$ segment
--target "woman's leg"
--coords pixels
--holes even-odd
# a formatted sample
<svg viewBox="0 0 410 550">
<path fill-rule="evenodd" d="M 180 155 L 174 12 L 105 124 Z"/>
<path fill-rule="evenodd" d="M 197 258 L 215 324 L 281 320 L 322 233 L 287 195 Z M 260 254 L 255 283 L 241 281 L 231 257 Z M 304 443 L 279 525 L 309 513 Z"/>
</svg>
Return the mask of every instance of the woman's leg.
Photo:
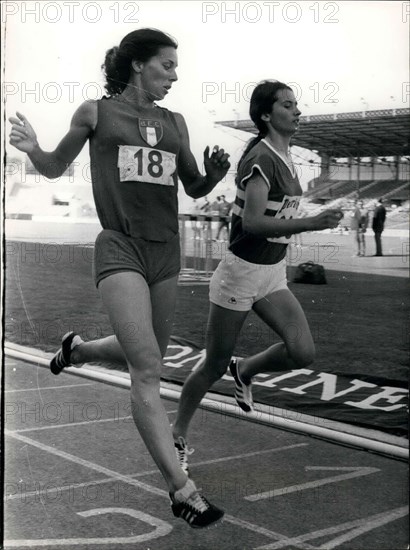
<svg viewBox="0 0 410 550">
<path fill-rule="evenodd" d="M 140 274 L 133 272 L 125 272 L 109 276 L 101 281 L 99 289 L 118 343 L 113 345 L 120 345 L 129 368 L 131 380 L 131 396 L 132 412 L 135 424 L 147 448 L 158 467 L 168 486 L 173 514 L 183 519 L 193 527 L 206 527 L 222 518 L 224 512 L 210 503 L 198 492 L 194 482 L 184 473 L 176 454 L 171 429 L 166 412 L 160 398 L 160 376 L 163 356 L 166 350 L 171 329 L 177 289 L 177 276 L 157 284 L 149 288 L 145 280 Z"/>
<path fill-rule="evenodd" d="M 362 255 L 365 256 L 366 250 L 365 234 L 363 230 L 360 231 L 360 236 L 362 248 Z"/>
<path fill-rule="evenodd" d="M 381 239 L 382 233 L 378 231 L 374 233 L 375 237 L 376 249 L 376 255 L 381 256 L 382 256 L 382 243 Z"/>
<path fill-rule="evenodd" d="M 359 229 L 355 229 L 354 232 L 354 238 L 357 248 L 357 255 L 360 255 L 361 253 L 361 246 L 360 235 L 360 231 Z"/>
<path fill-rule="evenodd" d="M 161 353 L 162 358 L 165 354 L 172 328 L 173 318 L 175 307 L 177 283 L 178 278 L 177 276 L 155 284 L 150 287 L 154 331 Z M 126 365 L 127 363 L 123 350 L 115 334 L 107 337 L 96 340 L 84 342 L 74 348 L 70 356 L 71 363 L 103 362 Z M 165 317 L 162 316 L 165 311 Z"/>
<path fill-rule="evenodd" d="M 127 363 L 124 353 L 115 335 L 111 335 L 100 339 L 83 342 L 72 349 L 70 356 L 70 362 L 74 365 L 92 362 L 102 362 L 115 364 L 126 365 Z"/>
<path fill-rule="evenodd" d="M 273 293 L 255 303 L 253 308 L 259 317 L 283 339 L 283 343 L 278 343 L 255 355 L 241 360 L 238 365 L 240 375 L 244 383 L 248 384 L 253 376 L 259 373 L 266 372 L 289 370 L 295 368 L 306 367 L 314 361 L 315 347 L 305 315 L 300 304 L 290 290 L 285 289 Z"/>
<path fill-rule="evenodd" d="M 175 453 L 169 421 L 160 398 L 160 376 L 162 364 L 162 352 L 165 346 L 165 336 L 161 338 L 161 350 L 153 328 L 153 310 L 148 285 L 142 276 L 133 272 L 114 274 L 102 280 L 99 287 L 103 301 L 108 313 L 113 329 L 128 362 L 131 379 L 131 395 L 132 411 L 135 423 L 142 438 L 168 485 L 171 494 L 186 484 L 187 478 L 181 469 Z M 154 291 L 155 323 L 158 331 L 164 334 L 169 331 L 168 327 L 172 314 L 169 308 L 173 307 L 174 299 L 162 301 L 157 299 L 158 292 Z M 166 328 L 160 327 L 162 320 Z M 176 288 L 175 281 L 171 285 Z"/>
<path fill-rule="evenodd" d="M 161 357 L 165 356 L 173 326 L 174 316 L 177 294 L 178 275 L 173 277 L 159 282 L 150 287 L 150 291 L 152 310 L 153 324 L 153 328 L 160 351 Z"/>
<path fill-rule="evenodd" d="M 173 433 L 175 441 L 180 437 L 186 438 L 190 422 L 202 399 L 211 386 L 225 374 L 233 352 L 237 338 L 248 312 L 236 311 L 223 308 L 211 302 L 206 335 L 206 358 L 204 363 L 189 375 L 184 384 L 180 398 L 178 412 L 173 428 Z"/>
</svg>

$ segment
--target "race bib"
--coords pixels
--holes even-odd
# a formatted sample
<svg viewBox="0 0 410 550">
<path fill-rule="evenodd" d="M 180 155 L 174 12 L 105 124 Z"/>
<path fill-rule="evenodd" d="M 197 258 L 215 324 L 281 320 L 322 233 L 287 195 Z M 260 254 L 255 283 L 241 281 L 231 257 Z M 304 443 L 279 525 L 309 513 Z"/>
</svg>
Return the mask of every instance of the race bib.
<svg viewBox="0 0 410 550">
<path fill-rule="evenodd" d="M 118 160 L 119 176 L 121 182 L 130 181 L 151 183 L 160 185 L 173 186 L 174 182 L 172 176 L 176 170 L 176 155 L 169 152 L 146 147 L 136 146 L 120 145 L 119 148 Z"/>
<path fill-rule="evenodd" d="M 275 215 L 275 219 L 294 219 L 298 217 L 298 209 L 300 201 L 300 196 L 287 196 L 285 195 L 280 206 Z M 285 244 L 289 244 L 292 234 L 275 238 L 266 238 L 269 242 Z"/>
</svg>

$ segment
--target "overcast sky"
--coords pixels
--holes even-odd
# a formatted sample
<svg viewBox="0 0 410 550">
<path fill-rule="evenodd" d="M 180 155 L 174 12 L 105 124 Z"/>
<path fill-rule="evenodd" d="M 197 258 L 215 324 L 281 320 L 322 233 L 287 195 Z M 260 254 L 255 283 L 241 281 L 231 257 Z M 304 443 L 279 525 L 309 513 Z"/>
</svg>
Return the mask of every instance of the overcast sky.
<svg viewBox="0 0 410 550">
<path fill-rule="evenodd" d="M 190 131 L 194 153 L 198 155 L 208 143 L 207 132 L 213 120 L 248 118 L 249 96 L 253 84 L 265 78 L 274 78 L 293 84 L 303 114 L 315 114 L 373 109 L 407 107 L 409 98 L 408 67 L 410 2 L 313 2 L 235 2 L 167 1 L 118 2 L 106 0 L 98 2 L 79 1 L 75 2 L 2 2 L 2 20 L 5 27 L 5 67 L 3 92 L 5 96 L 7 117 L 17 109 L 24 113 L 32 123 L 44 148 L 52 150 L 67 129 L 73 112 L 84 99 L 99 97 L 104 90 L 100 67 L 107 49 L 118 44 L 125 34 L 141 27 L 156 27 L 173 35 L 179 43 L 178 81 L 162 105 L 184 114 Z M 85 149 L 80 158 L 88 157 Z"/>
</svg>

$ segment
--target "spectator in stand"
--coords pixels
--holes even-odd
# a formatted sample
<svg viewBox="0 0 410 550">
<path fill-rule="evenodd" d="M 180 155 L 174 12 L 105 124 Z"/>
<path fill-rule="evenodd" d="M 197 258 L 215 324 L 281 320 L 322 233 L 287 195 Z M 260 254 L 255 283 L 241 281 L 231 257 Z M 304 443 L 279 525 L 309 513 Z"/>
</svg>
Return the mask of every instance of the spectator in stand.
<svg viewBox="0 0 410 550">
<path fill-rule="evenodd" d="M 204 197 L 205 202 L 204 203 L 200 208 L 200 209 L 202 212 L 204 214 L 210 211 L 211 209 L 211 205 L 207 196 Z"/>
<path fill-rule="evenodd" d="M 358 206 L 358 201 L 355 201 L 351 212 L 350 219 L 350 229 L 352 233 L 355 242 L 357 246 L 357 251 L 356 255 L 361 257 L 361 243 L 359 237 L 359 226 L 360 214 L 360 210 Z"/>
<path fill-rule="evenodd" d="M 193 235 L 192 239 L 200 239 L 201 235 L 201 231 L 200 222 L 196 219 L 195 219 L 191 221 L 191 226 L 194 234 Z M 201 212 L 201 208 L 198 203 L 196 199 L 193 199 L 193 202 L 192 207 L 190 211 L 190 215 L 194 216 L 198 216 Z"/>
<path fill-rule="evenodd" d="M 373 256 L 383 256 L 382 250 L 381 235 L 384 229 L 384 225 L 386 216 L 386 210 L 383 204 L 383 200 L 384 199 L 380 198 L 377 203 L 376 207 L 373 214 L 372 227 L 374 233 L 376 248 L 376 252 Z"/>
<path fill-rule="evenodd" d="M 361 200 L 358 205 L 360 213 L 359 224 L 359 241 L 360 239 L 362 254 L 360 255 L 365 257 L 366 253 L 365 232 L 366 233 L 369 221 L 369 215 L 368 210 L 364 208 L 364 204 Z"/>
<path fill-rule="evenodd" d="M 215 201 L 212 202 L 210 206 L 210 215 L 213 216 L 218 216 L 220 215 L 220 211 L 221 197 L 217 196 Z M 210 237 L 213 241 L 212 236 L 212 223 L 214 222 L 209 222 L 210 224 Z"/>
<path fill-rule="evenodd" d="M 219 215 L 225 217 L 225 219 L 220 220 L 217 233 L 216 240 L 220 239 L 221 232 L 226 228 L 227 237 L 229 237 L 229 219 L 228 217 L 231 211 L 232 204 L 226 201 L 225 195 L 220 195 L 219 211 Z"/>
<path fill-rule="evenodd" d="M 364 208 L 363 201 L 356 201 L 351 215 L 351 229 L 353 233 L 355 240 L 357 244 L 357 256 L 365 256 L 365 237 L 364 235 L 366 232 L 368 224 L 368 212 Z"/>
<path fill-rule="evenodd" d="M 219 215 L 219 211 L 220 207 L 221 197 L 219 196 L 217 196 L 215 201 L 212 202 L 210 208 L 212 215 Z"/>
<path fill-rule="evenodd" d="M 206 214 L 210 213 L 211 209 L 211 204 L 207 196 L 204 197 L 205 202 L 204 203 L 200 208 L 200 214 Z M 204 221 L 202 225 L 202 230 L 205 234 L 205 238 L 208 238 L 207 232 L 208 228 L 211 235 L 212 230 L 211 221 Z"/>
</svg>

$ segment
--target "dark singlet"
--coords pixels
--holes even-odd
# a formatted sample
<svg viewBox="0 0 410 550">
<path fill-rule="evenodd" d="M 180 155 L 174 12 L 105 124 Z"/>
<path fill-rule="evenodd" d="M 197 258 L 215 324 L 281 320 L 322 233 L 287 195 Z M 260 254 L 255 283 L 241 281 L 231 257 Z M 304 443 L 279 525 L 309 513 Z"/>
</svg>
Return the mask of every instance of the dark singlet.
<svg viewBox="0 0 410 550">
<path fill-rule="evenodd" d="M 242 224 L 243 215 L 245 204 L 245 188 L 247 182 L 255 172 L 261 175 L 269 188 L 267 207 L 264 214 L 279 219 L 289 219 L 296 218 L 302 191 L 296 172 L 291 170 L 279 153 L 264 138 L 249 151 L 249 152 L 240 166 L 236 180 L 237 190 L 232 216 L 232 222 L 229 249 L 237 256 L 251 263 L 264 264 L 274 264 L 279 262 L 285 257 L 287 247 L 290 241 L 291 235 L 274 238 L 260 237 L 244 231 Z"/>
<path fill-rule="evenodd" d="M 152 241 L 169 242 L 178 232 L 178 186 L 177 171 L 180 137 L 173 113 L 166 109 L 158 107 L 146 109 L 137 107 L 120 97 L 104 98 L 98 101 L 98 122 L 90 141 L 91 172 L 94 198 L 98 215 L 103 228 L 121 232 L 126 235 Z"/>
</svg>

